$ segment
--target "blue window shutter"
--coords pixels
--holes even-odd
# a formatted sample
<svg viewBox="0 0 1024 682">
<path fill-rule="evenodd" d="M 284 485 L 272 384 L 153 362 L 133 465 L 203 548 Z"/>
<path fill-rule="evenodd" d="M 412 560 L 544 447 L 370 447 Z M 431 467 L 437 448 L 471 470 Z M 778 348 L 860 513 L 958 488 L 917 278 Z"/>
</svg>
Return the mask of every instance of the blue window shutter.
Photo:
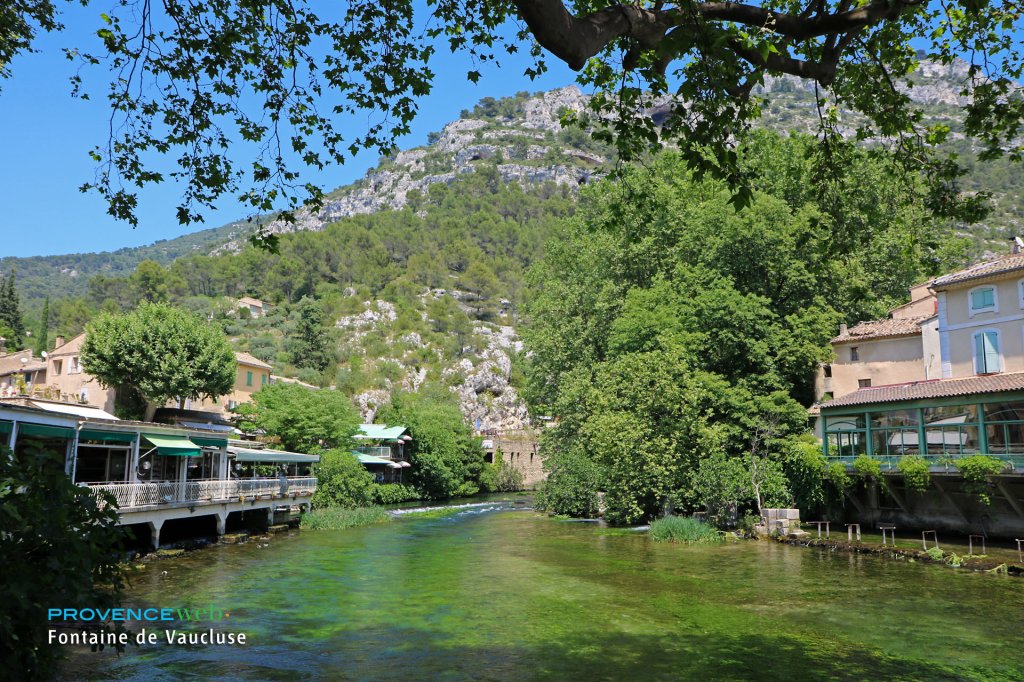
<svg viewBox="0 0 1024 682">
<path fill-rule="evenodd" d="M 985 368 L 985 372 L 997 372 L 1001 370 L 1000 366 L 999 357 L 998 337 L 996 332 L 984 332 L 982 336 L 984 340 Z"/>
<path fill-rule="evenodd" d="M 985 373 L 985 368 L 984 363 L 985 357 L 983 337 L 983 333 L 976 333 L 974 336 L 974 355 L 975 373 L 978 374 Z"/>
</svg>

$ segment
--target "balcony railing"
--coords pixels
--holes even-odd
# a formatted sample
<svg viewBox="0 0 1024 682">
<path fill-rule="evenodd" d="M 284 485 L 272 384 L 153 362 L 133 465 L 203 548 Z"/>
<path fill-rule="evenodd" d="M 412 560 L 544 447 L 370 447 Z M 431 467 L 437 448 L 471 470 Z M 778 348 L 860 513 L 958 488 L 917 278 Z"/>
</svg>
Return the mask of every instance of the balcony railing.
<svg viewBox="0 0 1024 682">
<path fill-rule="evenodd" d="M 398 458 L 397 450 L 393 452 L 390 447 L 382 446 L 362 446 L 355 448 L 355 451 L 364 454 L 387 459 Z"/>
<path fill-rule="evenodd" d="M 986 453 L 944 454 L 932 454 L 918 455 L 914 453 L 907 453 L 907 455 L 872 455 L 871 459 L 879 461 L 882 471 L 898 471 L 898 463 L 902 456 L 919 456 L 927 462 L 931 471 L 938 473 L 954 473 L 958 471 L 955 465 L 956 460 L 975 454 L 980 454 L 1009 463 L 1009 467 L 1005 472 L 1018 474 L 1024 472 L 1024 454 Z M 838 456 L 830 455 L 828 461 L 837 461 L 846 465 L 851 465 L 858 456 L 852 455 L 842 455 Z"/>
<path fill-rule="evenodd" d="M 281 497 L 288 498 L 294 495 L 311 496 L 316 490 L 316 477 L 289 477 L 286 492 L 281 496 L 281 479 L 204 480 L 180 482 L 142 483 L 116 483 L 89 485 L 89 489 L 95 494 L 107 492 L 114 496 L 121 511 L 165 505 L 193 503 L 205 504 L 265 497 Z"/>
</svg>

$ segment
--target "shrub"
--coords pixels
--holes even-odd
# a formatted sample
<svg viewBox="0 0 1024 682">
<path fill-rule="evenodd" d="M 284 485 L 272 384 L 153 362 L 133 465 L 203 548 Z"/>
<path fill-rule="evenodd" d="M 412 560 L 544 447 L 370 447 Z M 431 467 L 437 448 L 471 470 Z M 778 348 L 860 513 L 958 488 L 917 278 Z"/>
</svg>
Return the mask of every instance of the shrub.
<svg viewBox="0 0 1024 682">
<path fill-rule="evenodd" d="M 383 505 L 390 505 L 420 499 L 420 494 L 415 488 L 399 484 L 392 483 L 390 484 L 374 484 L 371 489 L 371 497 L 374 504 Z"/>
<path fill-rule="evenodd" d="M 595 517 L 598 513 L 598 493 L 599 471 L 597 466 L 584 455 L 577 453 L 568 453 L 555 456 L 544 462 L 549 471 L 547 479 L 540 487 L 535 498 L 535 508 L 575 517 Z"/>
<path fill-rule="evenodd" d="M 920 456 L 912 455 L 908 455 L 900 458 L 898 464 L 898 468 L 902 475 L 907 489 L 922 492 L 928 489 L 930 482 L 929 466 L 926 460 Z"/>
<path fill-rule="evenodd" d="M 102 609 L 119 606 L 124 576 L 116 558 L 125 530 L 117 525 L 116 503 L 108 493 L 100 504 L 89 489 L 76 486 L 64 472 L 63 457 L 29 445 L 20 447 L 17 455 L 0 446 L 0 582 L 0 654 L 6 679 L 33 680 L 57 679 L 57 662 L 63 653 L 62 648 L 48 643 L 47 634 L 53 623 L 47 623 L 45 606 L 86 606 Z M 94 631 L 121 631 L 117 624 L 89 623 L 85 626 Z"/>
<path fill-rule="evenodd" d="M 322 455 L 321 462 L 316 469 L 317 489 L 312 499 L 312 507 L 317 508 L 338 507 L 349 508 L 364 507 L 372 503 L 373 475 L 369 473 L 351 452 L 342 449 L 329 451 Z"/>
<path fill-rule="evenodd" d="M 938 547 L 932 547 L 925 552 L 927 556 L 931 559 L 935 561 L 941 561 L 943 558 L 943 551 Z"/>
<path fill-rule="evenodd" d="M 731 458 L 721 451 L 717 452 L 701 461 L 699 467 L 691 474 L 691 485 L 695 501 L 707 510 L 709 520 L 717 527 L 724 527 L 735 523 L 737 510 L 740 504 L 752 499 L 749 470 L 745 461 L 740 458 Z"/>
<path fill-rule="evenodd" d="M 516 492 L 524 489 L 524 481 L 522 471 L 501 458 L 486 467 L 481 475 L 481 486 L 484 491 L 491 492 Z"/>
<path fill-rule="evenodd" d="M 975 495 L 983 504 L 989 505 L 991 501 L 989 493 L 989 478 L 1002 472 L 1007 464 L 995 458 L 983 455 L 974 455 L 957 459 L 953 462 L 964 478 L 963 488 L 965 492 Z"/>
<path fill-rule="evenodd" d="M 880 481 L 882 478 L 880 462 L 867 455 L 860 455 L 853 461 L 852 466 L 857 475 L 865 480 L 872 479 Z"/>
<path fill-rule="evenodd" d="M 314 530 L 340 530 L 348 528 L 389 522 L 392 518 L 386 511 L 378 507 L 345 508 L 337 507 L 316 509 L 302 516 L 300 524 L 301 529 Z"/>
<path fill-rule="evenodd" d="M 671 542 L 691 544 L 713 544 L 722 542 L 723 537 L 717 530 L 708 524 L 693 517 L 669 516 L 653 521 L 650 526 L 650 535 L 653 540 L 660 542 Z"/>
<path fill-rule="evenodd" d="M 846 467 L 840 462 L 831 462 L 825 469 L 825 477 L 836 489 L 840 494 L 844 494 L 851 486 L 852 482 L 846 471 Z"/>
</svg>

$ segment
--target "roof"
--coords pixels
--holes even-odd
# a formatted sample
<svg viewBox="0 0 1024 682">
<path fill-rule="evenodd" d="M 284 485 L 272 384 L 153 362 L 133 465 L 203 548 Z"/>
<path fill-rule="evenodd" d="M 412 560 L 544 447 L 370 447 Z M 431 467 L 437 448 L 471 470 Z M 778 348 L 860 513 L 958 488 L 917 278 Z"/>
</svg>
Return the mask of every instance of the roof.
<svg viewBox="0 0 1024 682">
<path fill-rule="evenodd" d="M 407 428 L 399 425 L 395 426 L 390 426 L 379 424 L 360 424 L 360 431 L 353 438 L 367 440 L 397 440 L 407 433 Z"/>
<path fill-rule="evenodd" d="M 1006 255 L 996 259 L 975 264 L 967 268 L 935 279 L 932 284 L 932 289 L 943 289 L 949 286 L 965 282 L 972 282 L 976 280 L 1017 271 L 1024 270 L 1024 253 Z"/>
<path fill-rule="evenodd" d="M 933 316 L 921 316 L 905 318 L 891 318 L 862 322 L 852 327 L 833 339 L 830 343 L 845 343 L 857 341 L 918 335 L 922 332 L 919 324 Z"/>
<path fill-rule="evenodd" d="M 246 296 L 238 299 L 238 305 L 258 305 L 262 307 L 267 305 L 264 301 L 251 297 Z"/>
<path fill-rule="evenodd" d="M 353 453 L 363 465 L 370 464 L 386 465 L 391 468 L 403 468 L 400 463 L 393 462 L 388 459 L 377 457 L 363 453 L 353 452 Z"/>
<path fill-rule="evenodd" d="M 57 357 L 71 355 L 76 355 L 80 353 L 81 347 L 87 335 L 83 332 L 60 346 L 55 348 L 49 353 L 49 357 Z"/>
<path fill-rule="evenodd" d="M 49 412 L 55 412 L 88 419 L 101 419 L 115 421 L 119 420 L 116 416 L 96 407 L 85 405 L 76 405 L 64 403 L 36 400 L 29 400 L 31 406 Z"/>
<path fill-rule="evenodd" d="M 231 446 L 228 450 L 229 455 L 234 455 L 236 460 L 240 462 L 307 463 L 316 463 L 320 461 L 320 456 L 267 449 L 254 449 Z"/>
<path fill-rule="evenodd" d="M 839 407 L 960 396 L 977 394 L 1024 390 L 1024 372 L 1018 372 L 924 381 L 865 388 L 820 404 L 821 410 Z"/>
<path fill-rule="evenodd" d="M 32 372 L 46 369 L 46 364 L 44 360 L 34 357 L 33 350 L 23 350 L 1 355 L 0 356 L 0 376 L 16 373 L 27 372 Z M 21 359 L 25 359 L 27 362 L 23 364 Z"/>
<path fill-rule="evenodd" d="M 271 365 L 246 352 L 235 352 L 236 363 L 251 366 L 269 370 L 272 369 Z"/>
</svg>

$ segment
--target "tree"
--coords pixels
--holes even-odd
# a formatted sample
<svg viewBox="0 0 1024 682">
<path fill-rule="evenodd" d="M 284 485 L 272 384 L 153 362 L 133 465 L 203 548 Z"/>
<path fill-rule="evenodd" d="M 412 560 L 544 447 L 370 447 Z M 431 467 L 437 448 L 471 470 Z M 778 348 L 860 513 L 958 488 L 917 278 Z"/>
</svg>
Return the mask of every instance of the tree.
<svg viewBox="0 0 1024 682">
<path fill-rule="evenodd" d="M 319 303 L 315 299 L 303 298 L 298 305 L 299 319 L 293 341 L 293 362 L 299 367 L 312 369 L 318 372 L 322 372 L 331 364 L 332 354 L 328 345 L 329 341 L 322 322 L 322 309 Z"/>
<path fill-rule="evenodd" d="M 5 606 L 0 611 L 0 659 L 9 673 L 23 680 L 48 680 L 56 678 L 60 647 L 48 643 L 48 631 L 59 624 L 46 621 L 47 608 L 104 609 L 118 606 L 124 579 L 118 557 L 124 530 L 117 526 L 116 502 L 108 492 L 100 502 L 89 489 L 75 485 L 64 472 L 63 459 L 43 451 L 23 450 L 20 446 L 17 455 L 0 446 L 0 570 L 4 577 L 0 584 L 0 598 Z"/>
<path fill-rule="evenodd" d="M 219 328 L 208 324 L 200 317 L 165 304 L 143 302 L 136 310 L 125 314 L 102 314 L 88 326 L 81 353 L 83 369 L 96 377 L 105 386 L 115 388 L 134 386 L 153 405 L 158 407 L 173 399 L 183 407 L 186 400 L 217 397 L 227 393 L 234 386 L 236 366 L 233 351 Z"/>
<path fill-rule="evenodd" d="M 46 297 L 40 318 L 35 345 L 35 352 L 39 355 L 48 350 L 49 338 L 49 316 L 50 302 L 49 297 Z"/>
<path fill-rule="evenodd" d="M 312 506 L 318 508 L 336 506 L 353 508 L 369 506 L 373 501 L 374 477 L 360 462 L 350 449 L 343 448 L 327 451 L 322 454 L 320 463 L 316 466 L 317 489 L 312 500 Z"/>
<path fill-rule="evenodd" d="M 391 403 L 380 409 L 377 419 L 387 424 L 402 424 L 408 428 L 413 440 L 406 446 L 406 453 L 412 466 L 408 471 L 408 482 L 417 489 L 424 499 L 441 499 L 473 495 L 480 491 L 480 480 L 485 467 L 480 441 L 465 422 L 457 402 L 449 391 L 441 386 L 424 386 L 416 393 L 394 393 Z"/>
<path fill-rule="evenodd" d="M 0 324 L 8 328 L 12 335 L 9 340 L 12 348 L 20 348 L 23 344 L 25 332 L 16 283 L 16 273 L 12 271 L 5 280 L 0 279 Z"/>
<path fill-rule="evenodd" d="M 349 399 L 341 392 L 329 390 L 312 390 L 297 384 L 285 383 L 273 383 L 262 388 L 252 396 L 252 401 L 239 406 L 236 411 L 240 416 L 240 427 L 247 431 L 261 431 L 272 440 L 277 441 L 287 450 L 309 453 L 327 449 L 351 449 L 353 436 L 358 430 L 359 416 Z"/>
<path fill-rule="evenodd" d="M 737 206 L 750 199 L 734 146 L 761 110 L 757 89 L 769 77 L 788 75 L 811 83 L 819 96 L 821 142 L 828 157 L 840 145 L 839 110 L 859 112 L 856 137 L 888 140 L 905 167 L 926 172 L 932 189 L 930 207 L 938 213 L 976 214 L 980 198 L 958 195 L 956 158 L 936 156 L 935 147 L 950 136 L 948 125 L 925 127 L 899 81 L 911 77 L 922 56 L 945 65 L 968 58 L 964 134 L 978 141 L 986 156 L 1023 156 L 1018 137 L 1024 105 L 1014 94 L 1023 70 L 1020 34 L 1024 19 L 1016 5 L 979 2 L 926 3 L 908 0 L 787 0 L 781 3 L 736 3 L 705 0 L 686 4 L 647 0 L 631 4 L 535 0 L 416 3 L 351 0 L 332 17 L 306 1 L 250 3 L 216 0 L 201 5 L 175 0 L 159 4 L 129 0 L 102 16 L 100 53 L 68 52 L 113 74 L 107 95 L 113 110 L 110 139 L 91 152 L 99 167 L 97 181 L 85 184 L 107 199 L 109 214 L 134 222 L 138 188 L 174 177 L 187 185 L 176 214 L 182 223 L 197 221 L 223 194 L 237 191 L 259 213 L 284 205 L 286 218 L 307 199 L 319 206 L 322 192 L 299 177 L 302 164 L 318 168 L 371 148 L 387 154 L 417 114 L 416 98 L 430 92 L 435 74 L 430 65 L 440 44 L 467 53 L 473 63 L 466 77 L 480 79 L 476 63 L 496 60 L 499 51 L 517 52 L 529 41 L 535 61 L 526 74 L 541 74 L 550 55 L 580 72 L 579 81 L 596 90 L 589 122 L 628 159 L 674 141 L 691 169 L 731 181 Z M 0 68 L 5 76 L 11 56 L 30 47 L 37 30 L 59 30 L 53 0 L 28 0 L 3 10 Z M 369 112 L 366 132 L 348 136 L 336 116 Z M 236 165 L 233 144 L 239 138 L 259 150 L 247 168 Z M 151 166 L 152 156 L 173 155 L 176 167 Z M 167 23 L 174 31 L 149 30 Z"/>
</svg>

